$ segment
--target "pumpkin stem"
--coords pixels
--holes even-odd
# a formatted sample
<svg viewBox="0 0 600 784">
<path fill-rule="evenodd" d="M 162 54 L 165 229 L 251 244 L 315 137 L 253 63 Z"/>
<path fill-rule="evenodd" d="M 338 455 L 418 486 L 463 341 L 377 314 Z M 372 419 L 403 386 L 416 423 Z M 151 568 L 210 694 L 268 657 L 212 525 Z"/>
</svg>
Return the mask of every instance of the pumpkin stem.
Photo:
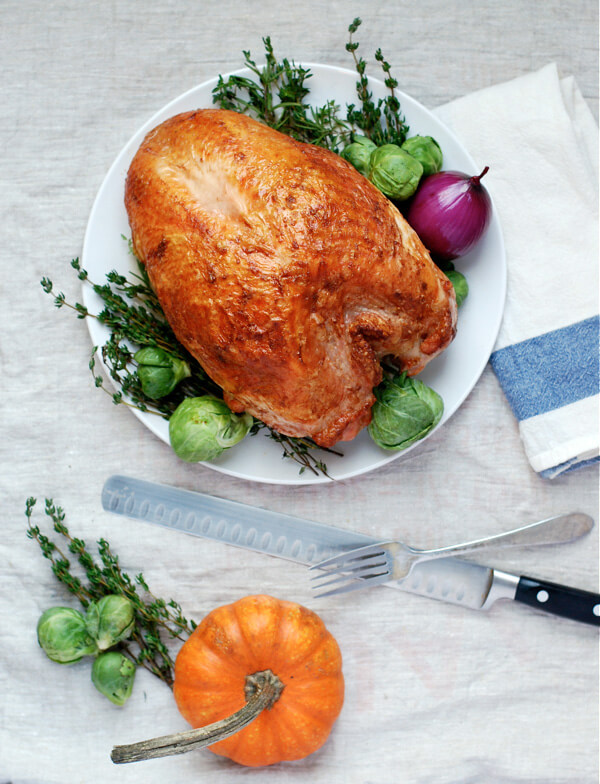
<svg viewBox="0 0 600 784">
<path fill-rule="evenodd" d="M 251 723 L 265 709 L 270 709 L 279 698 L 284 686 L 278 677 L 270 670 L 266 670 L 247 676 L 245 688 L 246 704 L 238 711 L 225 719 L 203 727 L 127 745 L 113 747 L 111 754 L 112 761 L 117 764 L 132 762 L 184 753 L 191 750 L 209 746 L 236 733 Z"/>
<path fill-rule="evenodd" d="M 273 688 L 273 693 L 269 701 L 265 707 L 269 709 L 277 702 L 285 686 L 278 677 L 270 670 L 266 670 L 258 672 L 253 675 L 246 676 L 245 691 L 246 700 L 249 701 L 255 694 L 264 690 L 266 683 L 269 683 Z"/>
</svg>

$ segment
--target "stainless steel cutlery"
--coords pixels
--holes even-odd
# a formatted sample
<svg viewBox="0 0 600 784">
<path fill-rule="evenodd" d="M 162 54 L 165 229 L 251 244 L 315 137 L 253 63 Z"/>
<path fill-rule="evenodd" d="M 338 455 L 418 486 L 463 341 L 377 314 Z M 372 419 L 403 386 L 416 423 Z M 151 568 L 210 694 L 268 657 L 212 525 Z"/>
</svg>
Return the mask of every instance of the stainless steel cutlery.
<svg viewBox="0 0 600 784">
<path fill-rule="evenodd" d="M 500 547 L 558 544 L 572 541 L 590 532 L 594 524 L 593 519 L 588 514 L 572 513 L 546 519 L 509 531 L 464 543 L 432 549 L 419 549 L 399 541 L 390 541 L 364 547 L 327 559 L 309 568 L 322 571 L 313 578 L 313 587 L 320 591 L 319 596 L 334 595 L 364 588 L 392 580 L 403 580 L 408 576 L 415 564 L 424 561 L 471 553 L 477 551 Z M 323 588 L 333 585 L 337 586 L 323 593 Z"/>
<path fill-rule="evenodd" d="M 102 504 L 108 511 L 187 533 L 279 557 L 307 565 L 366 546 L 379 544 L 377 540 L 366 535 L 208 495 L 122 476 L 112 476 L 106 481 L 102 493 Z M 385 586 L 473 609 L 488 610 L 498 599 L 512 599 L 562 616 L 600 626 L 600 595 L 505 572 L 452 556 L 417 562 L 407 577 L 401 580 L 391 579 Z"/>
</svg>

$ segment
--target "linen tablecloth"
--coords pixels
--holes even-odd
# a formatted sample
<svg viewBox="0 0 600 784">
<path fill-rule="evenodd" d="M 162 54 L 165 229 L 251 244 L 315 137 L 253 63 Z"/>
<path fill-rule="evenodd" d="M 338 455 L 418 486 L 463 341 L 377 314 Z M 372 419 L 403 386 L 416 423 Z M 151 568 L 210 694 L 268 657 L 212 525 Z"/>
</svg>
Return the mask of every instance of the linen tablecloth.
<svg viewBox="0 0 600 784">
<path fill-rule="evenodd" d="M 548 481 L 537 475 L 527 460 L 510 406 L 489 366 L 457 414 L 420 448 L 377 471 L 350 480 L 317 486 L 285 487 L 251 483 L 177 461 L 166 446 L 93 384 L 87 365 L 91 344 L 85 324 L 54 308 L 38 281 L 48 275 L 71 302 L 80 298 L 80 286 L 68 264 L 78 254 L 92 202 L 108 167 L 133 132 L 167 101 L 208 78 L 241 67 L 243 48 L 261 54 L 261 36 L 271 34 L 278 56 L 349 67 L 345 31 L 353 16 L 364 16 L 358 39 L 367 60 L 380 45 L 404 90 L 430 108 L 556 62 L 562 77 L 573 75 L 597 119 L 597 9 L 580 0 L 566 7 L 553 0 L 541 6 L 518 0 L 501 5 L 485 0 L 465 12 L 463 5 L 426 0 L 420 4 L 306 3 L 167 2 L 90 4 L 7 0 L 2 7 L 4 110 L 0 118 L 4 157 L 0 203 L 2 211 L 2 471 L 0 478 L 4 515 L 0 545 L 0 781 L 16 784 L 195 781 L 349 782 L 353 784 L 489 783 L 592 784 L 598 777 L 598 654 L 596 630 L 504 603 L 485 615 L 383 588 L 315 602 L 303 567 L 114 517 L 101 510 L 100 491 L 106 476 L 120 472 L 206 492 L 388 538 L 394 536 L 424 547 L 472 538 L 575 508 L 597 516 L 598 470 L 593 466 Z M 65 508 L 72 533 L 92 544 L 100 535 L 109 540 L 128 573 L 143 572 L 155 594 L 180 601 L 187 616 L 199 620 L 216 606 L 259 591 L 306 604 L 319 612 L 341 646 L 347 687 L 344 709 L 326 746 L 306 761 L 262 770 L 242 769 L 205 751 L 118 768 L 108 760 L 111 746 L 186 728 L 166 687 L 141 670 L 127 706 L 114 707 L 94 690 L 86 662 L 64 668 L 47 660 L 37 645 L 34 628 L 42 611 L 51 605 L 73 605 L 25 533 L 24 507 L 27 496 L 39 497 L 35 521 L 42 523 L 42 498 L 52 497 Z M 597 591 L 598 529 L 586 540 L 558 549 L 498 552 L 494 565 Z"/>
</svg>

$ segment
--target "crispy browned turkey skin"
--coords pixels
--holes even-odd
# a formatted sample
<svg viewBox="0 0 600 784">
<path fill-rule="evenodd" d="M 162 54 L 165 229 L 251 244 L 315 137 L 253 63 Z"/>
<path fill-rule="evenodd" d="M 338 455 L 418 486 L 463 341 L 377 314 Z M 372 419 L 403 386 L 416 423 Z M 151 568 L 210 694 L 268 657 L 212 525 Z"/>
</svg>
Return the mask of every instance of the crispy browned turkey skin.
<svg viewBox="0 0 600 784">
<path fill-rule="evenodd" d="M 455 333 L 456 305 L 452 285 L 434 264 L 420 241 L 395 207 L 344 159 L 315 146 L 299 143 L 243 115 L 223 110 L 201 110 L 172 117 L 149 133 L 133 159 L 127 177 L 125 199 L 136 254 L 145 265 L 167 319 L 178 338 L 224 391 L 225 400 L 234 411 L 247 411 L 285 435 L 312 437 L 322 447 L 353 438 L 370 420 L 374 388 L 382 378 L 380 359 L 389 354 L 413 376 L 450 343 Z"/>
</svg>

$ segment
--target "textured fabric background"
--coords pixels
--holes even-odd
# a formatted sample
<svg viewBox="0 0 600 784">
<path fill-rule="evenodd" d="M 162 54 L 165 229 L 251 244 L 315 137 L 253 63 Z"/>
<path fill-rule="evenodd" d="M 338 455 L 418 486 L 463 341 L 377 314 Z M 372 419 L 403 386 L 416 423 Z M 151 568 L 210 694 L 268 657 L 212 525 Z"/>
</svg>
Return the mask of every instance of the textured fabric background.
<svg viewBox="0 0 600 784">
<path fill-rule="evenodd" d="M 3 161 L 0 173 L 2 296 L 1 320 L 2 438 L 0 571 L 0 783 L 89 784 L 180 781 L 323 782 L 358 784 L 592 784 L 598 780 L 598 655 L 596 630 L 503 604 L 485 615 L 384 589 L 315 602 L 301 566 L 118 519 L 101 511 L 100 490 L 107 475 L 120 472 L 203 491 L 385 537 L 398 536 L 420 547 L 452 543 L 575 508 L 598 515 L 598 471 L 594 466 L 548 482 L 535 475 L 527 462 L 510 409 L 490 368 L 449 423 L 410 455 L 366 476 L 334 484 L 295 488 L 253 484 L 182 463 L 126 410 L 94 387 L 87 365 L 91 345 L 86 326 L 66 311 L 56 312 L 38 282 L 46 275 L 74 301 L 81 293 L 68 261 L 79 253 L 92 202 L 108 167 L 133 132 L 167 101 L 207 78 L 242 66 L 242 48 L 261 54 L 261 36 L 270 34 L 280 56 L 347 66 L 346 27 L 356 14 L 364 17 L 359 39 L 366 56 L 381 46 L 404 90 L 431 108 L 469 92 L 556 62 L 562 75 L 573 74 L 597 118 L 597 6 L 587 0 L 533 4 L 526 0 L 463 2 L 301 2 L 297 3 L 169 0 L 94 3 L 5 0 L 0 6 L 3 103 L 0 121 Z M 72 532 L 91 542 L 106 536 L 130 573 L 142 570 L 156 594 L 179 599 L 188 616 L 199 619 L 214 606 L 262 591 L 316 608 L 340 643 L 347 683 L 346 704 L 330 740 L 320 752 L 302 762 L 258 771 L 242 769 L 205 751 L 118 768 L 108 760 L 111 746 L 185 728 L 166 686 L 140 671 L 132 698 L 123 710 L 112 706 L 94 691 L 86 662 L 65 668 L 46 660 L 37 645 L 34 626 L 45 607 L 71 603 L 25 533 L 24 503 L 29 495 L 50 496 L 65 507 Z M 598 529 L 585 542 L 536 552 L 510 550 L 494 556 L 493 565 L 598 590 Z"/>
</svg>

